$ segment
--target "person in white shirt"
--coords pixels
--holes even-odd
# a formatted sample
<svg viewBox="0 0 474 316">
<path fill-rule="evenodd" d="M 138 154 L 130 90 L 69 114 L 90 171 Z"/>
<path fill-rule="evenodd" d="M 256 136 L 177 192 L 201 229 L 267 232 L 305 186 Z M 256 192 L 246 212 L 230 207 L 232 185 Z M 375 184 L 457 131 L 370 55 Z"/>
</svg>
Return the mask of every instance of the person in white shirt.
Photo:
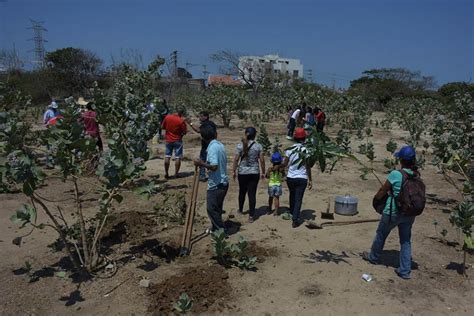
<svg viewBox="0 0 474 316">
<path fill-rule="evenodd" d="M 288 166 L 287 183 L 289 189 L 290 209 L 290 213 L 292 216 L 292 227 L 295 228 L 301 224 L 300 215 L 304 193 L 307 187 L 312 191 L 312 181 L 311 166 L 305 165 L 304 164 L 300 165 L 298 161 L 299 158 L 298 151 L 305 150 L 304 144 L 306 137 L 306 131 L 302 128 L 296 128 L 294 135 L 294 138 L 297 143 L 289 149 L 285 151 L 285 156 L 282 164 L 283 168 Z"/>
<path fill-rule="evenodd" d="M 287 139 L 293 139 L 293 135 L 296 127 L 296 122 L 298 119 L 301 113 L 301 106 L 298 106 L 293 112 L 290 118 L 288 126 L 288 130 Z"/>
</svg>

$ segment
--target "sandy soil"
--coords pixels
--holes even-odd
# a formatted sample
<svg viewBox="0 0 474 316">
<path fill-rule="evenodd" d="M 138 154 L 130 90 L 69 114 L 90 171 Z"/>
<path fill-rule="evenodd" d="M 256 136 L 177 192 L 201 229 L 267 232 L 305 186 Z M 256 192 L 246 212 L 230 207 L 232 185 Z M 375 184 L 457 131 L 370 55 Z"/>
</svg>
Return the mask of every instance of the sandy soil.
<svg viewBox="0 0 474 316">
<path fill-rule="evenodd" d="M 242 271 L 236 268 L 223 270 L 212 258 L 211 241 L 208 236 L 196 243 L 190 257 L 177 258 L 175 248 L 181 239 L 182 227 L 177 223 L 157 221 L 153 207 L 163 200 L 159 194 L 146 201 L 126 192 L 124 202 L 117 207 L 117 215 L 110 229 L 115 232 L 109 240 L 110 256 L 118 265 L 117 273 L 111 278 L 95 278 L 91 280 L 77 280 L 69 271 L 70 267 L 62 252 L 53 252 L 47 246 L 57 238 L 51 230 L 35 231 L 19 248 L 10 242 L 20 231 L 8 220 L 12 213 L 26 199 L 17 193 L 0 195 L 0 246 L 2 257 L 0 264 L 0 315 L 30 314 L 34 315 L 65 314 L 91 315 L 114 314 L 120 315 L 167 314 L 179 291 L 169 292 L 166 287 L 181 286 L 181 290 L 196 295 L 196 312 L 207 314 L 278 315 L 416 314 L 421 315 L 471 315 L 474 306 L 473 283 L 458 273 L 462 255 L 458 242 L 459 236 L 448 222 L 448 211 L 460 197 L 433 167 L 427 163 L 422 174 L 429 194 L 429 203 L 423 215 L 417 218 L 413 230 L 413 269 L 411 281 L 399 279 L 393 271 L 398 265 L 398 231 L 393 231 L 386 244 L 382 265 L 373 266 L 362 260 L 358 254 L 370 247 L 378 223 L 368 223 L 311 230 L 303 225 L 295 229 L 279 216 L 265 214 L 267 199 L 266 182 L 260 182 L 257 200 L 259 219 L 248 225 L 246 216 L 237 215 L 237 183 L 232 182 L 225 204 L 225 218 L 229 218 L 237 232 L 231 240 L 242 234 L 255 244 L 254 250 L 259 257 L 256 271 Z M 332 205 L 336 195 L 350 194 L 359 198 L 359 213 L 352 217 L 336 216 L 336 220 L 371 219 L 378 217 L 371 207 L 371 199 L 379 185 L 371 175 L 367 181 L 360 180 L 359 167 L 350 161 L 343 161 L 330 175 L 313 169 L 314 189 L 305 193 L 302 217 L 321 223 L 321 211 L 326 210 L 328 198 Z M 148 162 L 147 176 L 161 176 L 157 181 L 164 192 L 191 192 L 193 166 L 191 160 L 198 155 L 200 143 L 197 134 L 189 134 L 185 139 L 185 159 L 182 168 L 185 178 L 163 180 L 163 144 L 158 145 L 157 158 Z M 389 132 L 373 127 L 376 156 L 375 169 L 384 177 L 383 157 L 388 157 L 384 146 L 391 136 L 401 145 L 406 134 L 395 129 Z M 226 145 L 230 171 L 233 152 L 240 137 L 242 124 L 236 120 L 234 130 L 219 129 L 219 138 Z M 208 225 L 205 208 L 205 186 L 200 187 L 195 234 L 202 232 Z M 68 196 L 71 188 L 59 181 L 51 181 L 40 191 L 47 197 Z M 286 126 L 280 122 L 266 124 L 272 140 L 276 134 L 283 140 Z M 93 214 L 97 196 L 92 193 L 85 205 L 87 214 Z M 151 288 L 139 287 L 139 281 L 144 278 L 151 280 Z M 288 191 L 285 185 L 282 206 L 288 206 Z M 361 277 L 363 273 L 370 273 L 374 280 L 366 283 Z M 438 232 L 444 228 L 449 231 L 445 242 Z M 31 262 L 31 273 L 24 272 L 25 261 Z M 203 282 L 186 282 L 202 275 Z M 472 275 L 473 257 L 468 256 L 471 267 L 467 272 Z M 64 202 L 63 206 L 67 214 L 72 205 Z M 169 297 L 169 305 L 163 308 L 164 298 Z M 329 135 L 334 136 L 338 129 L 330 128 Z M 57 271 L 66 271 L 66 277 L 59 277 Z M 359 143 L 353 140 L 352 147 L 355 152 Z M 433 223 L 435 219 L 439 224 L 436 231 Z M 45 220 L 41 213 L 38 220 Z"/>
</svg>

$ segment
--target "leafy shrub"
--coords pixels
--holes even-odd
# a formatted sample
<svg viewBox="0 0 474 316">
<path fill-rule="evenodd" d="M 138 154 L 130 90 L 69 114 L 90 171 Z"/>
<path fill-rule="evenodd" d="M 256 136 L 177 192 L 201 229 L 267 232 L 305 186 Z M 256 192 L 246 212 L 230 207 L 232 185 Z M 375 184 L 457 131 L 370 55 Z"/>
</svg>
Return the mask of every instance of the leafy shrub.
<svg viewBox="0 0 474 316">
<path fill-rule="evenodd" d="M 221 229 L 211 233 L 212 243 L 214 253 L 217 260 L 221 265 L 227 266 L 234 265 L 242 269 L 250 270 L 254 268 L 257 261 L 257 258 L 254 256 L 250 256 L 247 254 L 248 246 L 248 242 L 246 238 L 240 235 L 237 243 L 231 243 L 227 240 L 227 236 L 223 229 Z"/>
</svg>

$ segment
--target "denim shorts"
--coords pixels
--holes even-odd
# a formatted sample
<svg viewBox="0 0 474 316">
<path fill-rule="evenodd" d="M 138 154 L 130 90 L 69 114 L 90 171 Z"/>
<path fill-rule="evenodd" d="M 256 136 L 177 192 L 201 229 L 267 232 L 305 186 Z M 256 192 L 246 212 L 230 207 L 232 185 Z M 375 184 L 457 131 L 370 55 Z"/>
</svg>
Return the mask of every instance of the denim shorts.
<svg viewBox="0 0 474 316">
<path fill-rule="evenodd" d="M 165 157 L 168 158 L 172 157 L 172 156 L 174 150 L 175 158 L 183 158 L 183 142 L 181 141 L 176 141 L 178 142 L 166 143 L 165 153 Z"/>
<path fill-rule="evenodd" d="M 269 186 L 268 189 L 268 193 L 269 197 L 278 197 L 282 195 L 282 186 L 280 185 L 276 185 L 278 186 Z"/>
</svg>

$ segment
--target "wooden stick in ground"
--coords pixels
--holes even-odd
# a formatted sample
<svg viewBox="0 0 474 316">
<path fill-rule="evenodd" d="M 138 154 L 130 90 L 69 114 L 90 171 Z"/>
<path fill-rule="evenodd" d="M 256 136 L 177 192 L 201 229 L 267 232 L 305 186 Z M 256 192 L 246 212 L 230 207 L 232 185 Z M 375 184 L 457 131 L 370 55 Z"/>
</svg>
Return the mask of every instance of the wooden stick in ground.
<svg viewBox="0 0 474 316">
<path fill-rule="evenodd" d="M 186 242 L 186 247 L 189 253 L 191 245 L 191 240 L 193 228 L 194 219 L 197 205 L 197 198 L 199 187 L 199 173 L 197 167 L 195 171 L 196 177 L 194 184 L 193 197 L 193 203 L 189 206 L 191 207 L 190 211 L 190 215 L 188 228 L 188 232 L 186 236 L 187 237 Z"/>
<path fill-rule="evenodd" d="M 193 177 L 193 180 L 191 196 L 191 197 L 188 208 L 187 209 L 185 217 L 184 229 L 181 244 L 181 250 L 184 250 L 186 246 L 187 235 L 188 231 L 188 227 L 190 222 L 189 220 L 193 202 L 195 189 L 195 183 L 197 175 L 196 170 Z"/>
<path fill-rule="evenodd" d="M 197 202 L 197 198 L 199 190 L 199 182 L 200 184 L 199 177 L 199 173 L 197 167 L 195 172 L 197 176 L 194 184 L 195 188 L 194 192 L 193 203 L 190 215 L 190 225 L 188 225 L 187 244 L 188 251 L 192 250 L 191 249 L 191 243 L 193 228 L 194 220 L 196 212 Z"/>
<path fill-rule="evenodd" d="M 188 209 L 186 215 L 184 229 L 183 236 L 181 244 L 181 254 L 188 254 L 192 232 L 193 223 L 197 200 L 198 187 L 199 185 L 198 169 L 196 166 L 193 179 L 193 185 L 191 194 L 191 198 Z"/>
</svg>

